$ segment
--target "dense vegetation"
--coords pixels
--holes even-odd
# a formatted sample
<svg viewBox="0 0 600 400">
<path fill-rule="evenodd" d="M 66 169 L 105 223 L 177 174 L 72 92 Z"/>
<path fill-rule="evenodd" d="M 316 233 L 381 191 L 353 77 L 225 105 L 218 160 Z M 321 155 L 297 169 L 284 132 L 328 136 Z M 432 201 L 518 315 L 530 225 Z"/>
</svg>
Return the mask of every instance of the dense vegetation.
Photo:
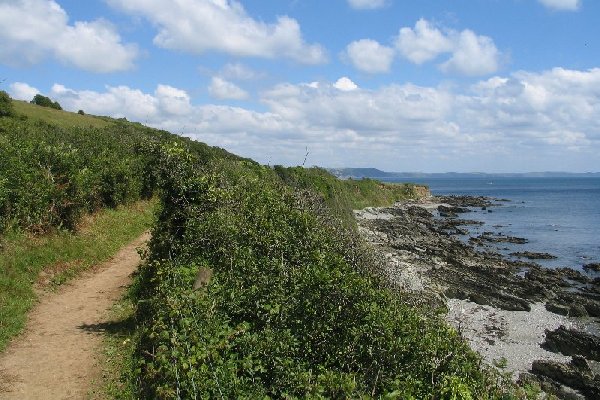
<svg viewBox="0 0 600 400">
<path fill-rule="evenodd" d="M 38 275 L 43 272 L 50 285 L 59 284 L 75 274 L 111 256 L 119 248 L 138 236 L 151 225 L 153 202 L 139 200 L 151 198 L 156 188 L 154 169 L 156 162 L 154 148 L 164 141 L 174 141 L 190 147 L 204 159 L 234 157 L 218 149 L 134 124 L 107 118 L 80 115 L 11 100 L 6 92 L 0 92 L 0 351 L 8 340 L 22 329 L 26 313 L 36 300 L 33 285 L 40 282 Z M 92 212 L 94 218 L 83 218 Z"/>
<path fill-rule="evenodd" d="M 20 109 L 34 114 L 31 118 L 25 113 L 12 118 L 0 118 L 0 233 L 10 228 L 17 228 L 39 233 L 55 228 L 74 229 L 82 215 L 106 207 L 114 207 L 152 196 L 156 188 L 155 176 L 153 169 L 156 162 L 155 146 L 164 141 L 178 141 L 192 147 L 205 158 L 222 157 L 226 152 L 198 143 L 192 143 L 169 133 L 149 129 L 140 125 L 113 120 L 108 123 L 100 119 L 62 112 L 59 116 L 66 115 L 80 118 L 66 122 L 78 121 L 78 126 L 49 123 L 35 117 L 37 111 L 30 106 L 25 109 L 21 103 Z M 86 125 L 90 121 L 94 121 L 96 126 Z"/>
<path fill-rule="evenodd" d="M 273 169 L 244 162 L 217 163 L 198 168 L 199 159 L 180 146 L 163 146 L 160 164 L 161 210 L 154 230 L 147 261 L 141 270 L 136 289 L 139 302 L 137 317 L 141 328 L 138 339 L 139 394 L 144 398 L 446 398 L 496 398 L 501 391 L 490 375 L 482 371 L 478 357 L 468 348 L 457 334 L 436 316 L 407 306 L 400 296 L 382 288 L 374 263 L 351 230 L 330 212 L 332 204 L 342 204 L 333 192 L 326 201 L 306 188 L 324 192 L 338 184 L 321 170 Z M 198 271 L 210 279 L 204 288 L 193 290 Z"/>
<path fill-rule="evenodd" d="M 14 114 L 14 109 L 10 96 L 4 91 L 0 91 L 0 117 L 4 117 L 11 116 Z"/>
<path fill-rule="evenodd" d="M 334 179 L 331 174 L 321 168 L 312 168 L 308 169 L 300 167 L 285 168 L 280 166 L 275 166 L 274 170 L 285 184 L 296 189 L 312 191 L 318 193 L 335 216 L 342 219 L 350 228 L 354 222 L 352 210 L 368 207 L 387 206 L 401 199 L 421 196 L 427 192 L 427 188 L 408 184 L 382 183 L 373 179 L 349 180 Z"/>
<path fill-rule="evenodd" d="M 58 102 L 57 101 L 53 101 L 49 98 L 40 94 L 36 94 L 32 100 L 31 99 L 31 104 L 34 104 L 39 106 L 52 108 L 58 110 L 62 110 L 62 108 Z"/>
<path fill-rule="evenodd" d="M 49 124 L 31 114 L 23 116 L 21 104 L 15 102 L 16 116 L 0 118 L 0 225 L 5 232 L 24 230 L 38 232 L 64 228 L 74 229 L 84 213 L 159 194 L 160 202 L 146 260 L 133 287 L 138 330 L 133 364 L 137 396 L 144 398 L 396 398 L 476 399 L 499 398 L 503 389 L 494 376 L 481 367 L 480 359 L 433 310 L 411 308 L 400 295 L 387 289 L 377 274 L 379 264 L 357 237 L 350 218 L 352 207 L 388 204 L 400 198 L 415 196 L 417 189 L 410 185 L 387 186 L 374 181 L 339 181 L 321 169 L 265 167 L 214 148 L 127 122 L 74 114 L 78 119 L 59 118 L 61 124 Z M 198 275 L 205 279 L 194 291 Z M 66 122 L 79 121 L 78 127 Z"/>
</svg>

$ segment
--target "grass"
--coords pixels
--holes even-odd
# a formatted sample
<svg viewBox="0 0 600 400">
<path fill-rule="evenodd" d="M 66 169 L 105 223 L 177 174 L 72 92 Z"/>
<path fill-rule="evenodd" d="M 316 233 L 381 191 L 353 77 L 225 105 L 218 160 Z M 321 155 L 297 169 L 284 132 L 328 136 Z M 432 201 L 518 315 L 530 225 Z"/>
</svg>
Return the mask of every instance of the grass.
<svg viewBox="0 0 600 400">
<path fill-rule="evenodd" d="M 133 359 L 133 355 L 135 351 L 135 303 L 130 295 L 126 294 L 120 301 L 114 304 L 110 312 L 110 322 L 107 327 L 103 340 L 103 348 L 101 356 L 102 364 L 102 379 L 98 382 L 91 397 L 93 399 L 107 399 L 132 400 L 137 398 L 133 382 L 135 382 Z"/>
<path fill-rule="evenodd" d="M 99 117 L 89 115 L 83 115 L 36 105 L 23 101 L 13 100 L 13 105 L 17 116 L 24 116 L 32 120 L 37 120 L 65 128 L 76 127 L 87 127 L 102 128 L 113 124 L 112 123 Z"/>
<path fill-rule="evenodd" d="M 26 315 L 37 299 L 36 288 L 52 288 L 65 282 L 85 270 L 104 261 L 117 252 L 120 248 L 140 235 L 152 225 L 155 201 L 141 201 L 136 203 L 114 209 L 106 209 L 84 219 L 76 233 L 61 231 L 40 237 L 35 237 L 22 233 L 12 232 L 1 238 L 0 259 L 0 351 L 4 350 L 9 340 L 21 331 L 26 321 Z"/>
</svg>

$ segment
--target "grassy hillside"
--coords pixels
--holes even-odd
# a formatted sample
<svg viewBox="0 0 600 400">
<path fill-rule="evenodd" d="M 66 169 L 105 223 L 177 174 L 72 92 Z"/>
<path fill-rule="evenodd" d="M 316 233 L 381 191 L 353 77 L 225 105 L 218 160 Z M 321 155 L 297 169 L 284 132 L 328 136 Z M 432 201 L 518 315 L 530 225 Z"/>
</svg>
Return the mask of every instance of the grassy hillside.
<svg viewBox="0 0 600 400">
<path fill-rule="evenodd" d="M 114 124 L 114 122 L 98 117 L 90 115 L 83 115 L 36 105 L 27 102 L 14 100 L 13 105 L 17 117 L 26 118 L 33 122 L 42 122 L 65 128 L 79 127 L 84 128 L 92 127 L 95 128 L 104 128 Z"/>
<path fill-rule="evenodd" d="M 223 150 L 192 142 L 169 133 L 150 129 L 134 123 L 55 110 L 13 100 L 14 115 L 0 117 L 0 350 L 22 329 L 27 312 L 37 299 L 33 288 L 42 273 L 50 285 L 58 284 L 79 272 L 109 257 L 118 249 L 151 227 L 155 201 L 148 201 L 157 191 L 155 168 L 157 149 L 164 143 L 178 143 L 192 149 L 207 162 L 212 159 L 238 159 Z"/>
<path fill-rule="evenodd" d="M 84 214 L 108 207 L 114 207 L 150 197 L 157 188 L 154 170 L 157 149 L 162 143 L 177 142 L 188 148 L 207 162 L 212 159 L 235 159 L 238 158 L 222 150 L 184 139 L 167 132 L 154 130 L 135 123 L 72 113 L 37 106 L 22 102 L 14 102 L 15 116 L 0 118 L 0 233 L 10 229 L 20 229 L 35 233 L 41 233 L 57 228 L 73 229 Z"/>
<path fill-rule="evenodd" d="M 428 192 L 428 188 L 408 183 L 390 183 L 386 184 L 372 179 L 349 180 L 341 180 L 336 178 L 324 169 L 316 167 L 308 169 L 300 167 L 285 168 L 280 166 L 275 166 L 274 170 L 284 183 L 297 189 L 313 191 L 319 194 L 332 212 L 343 220 L 351 224 L 355 221 L 351 210 L 368 207 L 391 206 L 395 201 L 421 197 Z"/>
<path fill-rule="evenodd" d="M 136 308 L 136 333 L 131 375 L 136 396 L 143 398 L 402 398 L 469 399 L 504 398 L 506 389 L 495 376 L 481 367 L 480 359 L 434 310 L 414 309 L 405 304 L 401 293 L 389 291 L 376 273 L 378 265 L 352 229 L 351 209 L 371 205 L 388 205 L 399 199 L 419 195 L 419 189 L 411 185 L 385 185 L 372 180 L 340 181 L 321 169 L 266 167 L 215 148 L 131 123 L 103 118 L 104 126 L 87 124 L 95 118 L 17 105 L 17 116 L 0 118 L 0 225 L 8 242 L 12 233 L 75 232 L 84 214 L 120 207 L 157 194 L 160 199 L 147 258 L 136 280 L 132 293 Z M 18 268 L 4 267 L 9 283 Z M 32 278 L 43 267 L 28 271 Z"/>
</svg>

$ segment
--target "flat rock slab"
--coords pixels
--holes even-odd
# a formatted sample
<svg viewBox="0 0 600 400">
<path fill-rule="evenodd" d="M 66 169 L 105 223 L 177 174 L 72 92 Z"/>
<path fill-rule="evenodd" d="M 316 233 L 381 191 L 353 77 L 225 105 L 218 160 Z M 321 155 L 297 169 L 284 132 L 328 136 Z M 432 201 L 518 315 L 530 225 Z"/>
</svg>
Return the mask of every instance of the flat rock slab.
<svg viewBox="0 0 600 400">
<path fill-rule="evenodd" d="M 108 261 L 54 293 L 48 294 L 42 297 L 39 304 L 30 312 L 25 332 L 12 342 L 4 353 L 0 355 L 0 399 L 84 399 L 90 396 L 93 382 L 99 380 L 102 371 L 98 362 L 99 350 L 108 311 L 123 293 L 140 261 L 136 248 L 144 244 L 149 238 L 149 234 L 144 234 L 121 250 Z"/>
</svg>

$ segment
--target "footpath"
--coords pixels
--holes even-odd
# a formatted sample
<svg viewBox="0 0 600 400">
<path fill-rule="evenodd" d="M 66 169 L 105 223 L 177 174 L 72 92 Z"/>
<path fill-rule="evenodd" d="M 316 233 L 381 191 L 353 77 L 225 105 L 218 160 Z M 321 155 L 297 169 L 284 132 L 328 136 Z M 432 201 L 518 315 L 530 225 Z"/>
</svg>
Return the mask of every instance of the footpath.
<svg viewBox="0 0 600 400">
<path fill-rule="evenodd" d="M 136 249 L 149 240 L 149 234 L 144 234 L 121 250 L 108 261 L 61 288 L 58 292 L 43 295 L 39 303 L 30 313 L 25 331 L 11 343 L 4 353 L 0 354 L 0 399 L 84 399 L 89 397 L 96 383 L 101 379 L 100 351 L 103 333 L 110 324 L 107 313 L 111 307 L 123 294 L 140 262 L 140 258 Z"/>
</svg>

